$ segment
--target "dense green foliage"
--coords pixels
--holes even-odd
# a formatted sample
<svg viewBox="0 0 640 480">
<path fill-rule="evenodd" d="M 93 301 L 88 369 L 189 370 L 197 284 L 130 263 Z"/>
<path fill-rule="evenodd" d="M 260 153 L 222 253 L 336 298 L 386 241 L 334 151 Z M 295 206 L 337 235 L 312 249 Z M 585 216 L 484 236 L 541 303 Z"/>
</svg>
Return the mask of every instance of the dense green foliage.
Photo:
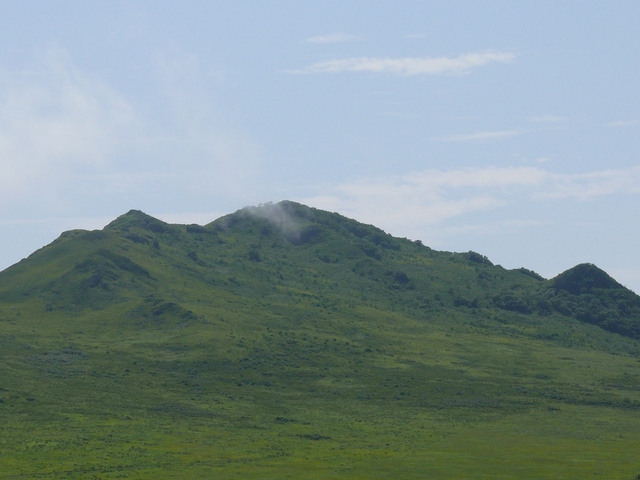
<svg viewBox="0 0 640 480">
<path fill-rule="evenodd" d="M 289 202 L 247 208 L 206 225 L 170 225 L 133 210 L 99 231 L 72 231 L 0 274 L 0 470 L 6 478 L 383 478 L 391 475 L 407 478 L 630 478 L 639 471 L 636 447 L 640 438 L 640 366 L 639 362 L 640 299 L 593 265 L 580 265 L 548 281 L 528 269 L 506 270 L 477 253 L 442 253 L 341 216 Z"/>
</svg>

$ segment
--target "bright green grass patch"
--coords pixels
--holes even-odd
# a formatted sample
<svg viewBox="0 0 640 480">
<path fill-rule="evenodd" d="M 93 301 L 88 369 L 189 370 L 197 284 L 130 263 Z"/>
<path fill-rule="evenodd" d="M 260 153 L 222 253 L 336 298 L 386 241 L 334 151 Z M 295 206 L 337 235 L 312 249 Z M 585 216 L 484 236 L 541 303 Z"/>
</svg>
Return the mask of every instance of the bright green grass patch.
<svg viewBox="0 0 640 480">
<path fill-rule="evenodd" d="M 390 420 L 369 422 L 364 417 L 350 424 L 336 424 L 337 418 L 325 418 L 312 425 L 277 423 L 255 418 L 243 425 L 230 426 L 213 420 L 157 417 L 148 419 L 94 423 L 87 417 L 34 428 L 27 423 L 4 425 L 1 462 L 5 478 L 209 478 L 233 478 L 237 475 L 243 478 L 428 478 L 631 478 L 637 468 L 638 420 L 635 415 L 584 407 L 566 407 L 559 410 L 514 415 L 498 420 L 459 423 L 446 421 L 443 417 L 420 415 L 401 423 Z"/>
</svg>

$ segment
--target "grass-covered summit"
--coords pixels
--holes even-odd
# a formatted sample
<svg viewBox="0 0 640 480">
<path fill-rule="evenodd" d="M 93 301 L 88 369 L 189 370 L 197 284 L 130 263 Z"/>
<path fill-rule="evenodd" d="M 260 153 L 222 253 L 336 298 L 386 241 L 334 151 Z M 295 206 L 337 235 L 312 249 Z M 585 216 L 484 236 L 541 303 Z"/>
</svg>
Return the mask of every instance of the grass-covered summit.
<svg viewBox="0 0 640 480">
<path fill-rule="evenodd" d="M 205 225 L 170 225 L 134 209 L 98 231 L 71 231 L 0 274 L 0 468 L 7 478 L 229 478 L 233 476 L 263 478 L 501 478 L 629 478 L 638 472 L 635 447 L 638 443 L 640 299 L 597 267 L 584 263 L 548 281 L 529 269 L 505 270 L 480 254 L 440 252 L 342 216 L 289 202 L 242 209 Z"/>
</svg>

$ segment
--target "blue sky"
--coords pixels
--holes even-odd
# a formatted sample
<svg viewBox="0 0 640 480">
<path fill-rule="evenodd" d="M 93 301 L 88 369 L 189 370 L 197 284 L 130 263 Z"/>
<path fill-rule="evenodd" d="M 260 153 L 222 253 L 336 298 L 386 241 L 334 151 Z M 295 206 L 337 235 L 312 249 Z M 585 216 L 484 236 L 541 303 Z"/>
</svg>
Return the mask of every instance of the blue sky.
<svg viewBox="0 0 640 480">
<path fill-rule="evenodd" d="M 528 267 L 549 278 L 580 262 L 593 262 L 635 291 L 640 292 L 639 208 L 640 192 L 640 29 L 640 2 L 516 1 L 387 2 L 219 1 L 6 1 L 0 4 L 0 267 L 6 268 L 71 228 L 99 228 L 132 207 L 171 222 L 202 224 L 248 205 L 291 199 L 374 224 L 394 235 L 418 239 L 438 250 L 479 252 L 507 268 Z"/>
</svg>

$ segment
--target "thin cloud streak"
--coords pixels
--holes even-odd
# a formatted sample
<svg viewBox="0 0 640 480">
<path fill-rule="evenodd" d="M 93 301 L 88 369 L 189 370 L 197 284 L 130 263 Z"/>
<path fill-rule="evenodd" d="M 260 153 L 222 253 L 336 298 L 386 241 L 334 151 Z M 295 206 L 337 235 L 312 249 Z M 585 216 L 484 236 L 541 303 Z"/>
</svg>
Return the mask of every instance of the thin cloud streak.
<svg viewBox="0 0 640 480">
<path fill-rule="evenodd" d="M 356 35 L 343 33 L 333 33 L 324 35 L 316 36 L 305 39 L 305 43 L 322 44 L 327 44 L 340 43 L 354 41 L 360 41 L 362 38 Z"/>
<path fill-rule="evenodd" d="M 302 69 L 290 71 L 290 73 L 307 74 L 353 72 L 384 73 L 404 76 L 425 75 L 460 74 L 470 73 L 471 69 L 493 63 L 510 63 L 516 60 L 516 55 L 510 53 L 489 52 L 485 53 L 472 53 L 454 57 L 419 57 L 397 58 L 358 57 L 325 61 L 312 64 Z"/>
<path fill-rule="evenodd" d="M 570 198 L 581 200 L 588 200 L 601 196 L 617 194 L 635 194 L 640 193 L 640 165 L 624 169 L 612 169 L 581 174 L 569 175 L 549 174 L 552 188 L 534 193 L 531 199 L 538 200 L 561 199 Z"/>
<path fill-rule="evenodd" d="M 640 121 L 636 120 L 631 120 L 627 121 L 618 121 L 612 122 L 607 125 L 610 127 L 625 127 L 636 126 L 640 124 Z"/>
<path fill-rule="evenodd" d="M 443 142 L 464 142 L 477 141 L 503 139 L 513 137 L 525 132 L 521 130 L 507 130 L 503 131 L 487 131 L 468 134 L 459 134 L 442 137 L 433 138 L 434 141 Z"/>
<path fill-rule="evenodd" d="M 469 224 L 452 226 L 443 228 L 444 232 L 449 235 L 467 235 L 471 234 L 476 235 L 490 235 L 509 233 L 525 228 L 537 227 L 546 224 L 543 222 L 532 220 L 504 220 L 506 221 L 493 222 L 482 224 Z"/>
<path fill-rule="evenodd" d="M 537 123 L 549 123 L 551 124 L 564 123 L 569 120 L 565 117 L 558 116 L 552 115 L 544 115 L 538 116 L 529 117 L 529 121 Z"/>
</svg>

